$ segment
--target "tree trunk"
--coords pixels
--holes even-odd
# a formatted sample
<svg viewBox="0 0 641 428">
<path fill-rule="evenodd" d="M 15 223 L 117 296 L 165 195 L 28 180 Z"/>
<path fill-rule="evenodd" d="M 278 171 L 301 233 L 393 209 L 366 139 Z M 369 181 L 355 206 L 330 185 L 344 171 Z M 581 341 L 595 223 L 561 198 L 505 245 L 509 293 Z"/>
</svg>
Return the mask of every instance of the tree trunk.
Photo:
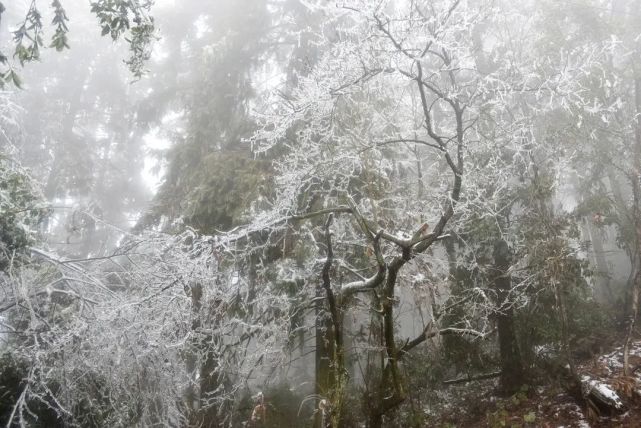
<svg viewBox="0 0 641 428">
<path fill-rule="evenodd" d="M 203 291 L 202 284 L 196 283 L 191 286 L 192 314 L 192 331 L 193 337 L 186 355 L 186 369 L 190 376 L 190 383 L 185 392 L 185 399 L 189 413 L 189 427 L 211 428 L 220 426 L 220 420 L 218 412 L 219 406 L 210 405 L 208 395 L 217 389 L 221 381 L 221 375 L 218 371 L 218 361 L 213 351 L 214 339 L 211 334 L 204 334 L 202 330 L 203 322 Z M 211 322 L 216 322 L 216 320 L 207 320 Z M 213 308 L 211 313 L 217 309 Z"/>
<path fill-rule="evenodd" d="M 629 350 L 639 310 L 639 295 L 641 291 L 641 119 L 639 116 L 641 113 L 641 77 L 636 77 L 634 82 L 635 90 L 635 97 L 636 115 L 633 166 L 633 170 L 630 176 L 633 194 L 633 203 L 632 210 L 633 214 L 636 245 L 636 253 L 638 258 L 632 288 L 632 305 L 624 348 L 624 360 L 623 371 L 626 376 L 629 375 Z"/>
<path fill-rule="evenodd" d="M 343 404 L 347 380 L 347 376 L 344 365 L 342 333 L 342 316 L 337 299 L 332 290 L 330 272 L 333 260 L 333 253 L 330 230 L 330 226 L 333 218 L 330 214 L 325 225 L 325 238 L 327 249 L 327 256 L 321 275 L 322 282 L 316 288 L 316 393 L 322 398 L 317 408 L 315 420 L 315 428 L 338 428 L 342 427 Z"/>
<path fill-rule="evenodd" d="M 597 301 L 602 302 L 606 302 L 610 304 L 614 304 L 614 298 L 611 287 L 611 279 L 610 270 L 605 255 L 603 244 L 603 238 L 598 229 L 592 223 L 589 217 L 584 224 L 586 233 L 590 240 L 592 251 L 592 259 L 595 269 L 595 283 Z"/>
<path fill-rule="evenodd" d="M 192 340 L 185 355 L 186 370 L 190 378 L 190 381 L 185 391 L 185 400 L 189 416 L 189 426 L 195 425 L 196 421 L 196 416 L 199 410 L 199 393 L 196 380 L 197 366 L 198 357 L 197 352 L 197 340 Z M 192 322 L 191 329 L 193 334 L 196 335 L 201 326 L 200 314 L 202 303 L 202 286 L 198 283 L 190 285 L 192 306 Z"/>
<path fill-rule="evenodd" d="M 511 279 L 508 272 L 510 264 L 510 250 L 505 240 L 501 239 L 495 242 L 494 251 L 495 274 L 494 285 L 497 293 L 498 303 L 497 318 L 501 365 L 500 383 L 502 391 L 510 394 L 519 390 L 524 381 L 524 372 L 515 331 L 513 310 L 510 299 Z"/>
<path fill-rule="evenodd" d="M 316 338 L 315 361 L 315 393 L 324 399 L 331 395 L 331 391 L 335 388 L 334 379 L 336 379 L 332 365 L 332 357 L 334 354 L 334 338 L 332 324 L 324 304 L 324 290 L 320 283 L 316 289 L 316 313 L 315 332 Z M 328 422 L 320 409 L 317 405 L 314 428 L 326 428 Z"/>
</svg>

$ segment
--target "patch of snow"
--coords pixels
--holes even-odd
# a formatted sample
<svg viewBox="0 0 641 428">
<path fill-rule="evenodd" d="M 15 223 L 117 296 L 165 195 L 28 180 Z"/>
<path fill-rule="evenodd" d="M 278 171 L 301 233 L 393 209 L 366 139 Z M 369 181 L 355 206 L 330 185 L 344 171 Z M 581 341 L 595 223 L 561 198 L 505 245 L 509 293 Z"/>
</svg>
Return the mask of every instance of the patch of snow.
<svg viewBox="0 0 641 428">
<path fill-rule="evenodd" d="M 535 354 L 538 356 L 542 356 L 543 357 L 548 356 L 552 356 L 555 352 L 553 346 L 548 344 L 543 344 L 545 345 L 538 345 L 534 347 Z"/>
<path fill-rule="evenodd" d="M 600 395 L 611 401 L 615 407 L 615 408 L 619 409 L 623 408 L 623 404 L 616 392 L 612 390 L 609 386 L 596 380 L 591 379 L 587 376 L 583 376 L 582 379 L 589 387 L 589 391 L 594 389 L 598 391 Z"/>
<path fill-rule="evenodd" d="M 621 351 L 617 350 L 609 354 L 604 355 L 599 358 L 599 361 L 605 364 L 608 368 L 613 370 L 617 369 L 621 369 L 623 367 L 622 360 L 623 356 Z"/>
</svg>

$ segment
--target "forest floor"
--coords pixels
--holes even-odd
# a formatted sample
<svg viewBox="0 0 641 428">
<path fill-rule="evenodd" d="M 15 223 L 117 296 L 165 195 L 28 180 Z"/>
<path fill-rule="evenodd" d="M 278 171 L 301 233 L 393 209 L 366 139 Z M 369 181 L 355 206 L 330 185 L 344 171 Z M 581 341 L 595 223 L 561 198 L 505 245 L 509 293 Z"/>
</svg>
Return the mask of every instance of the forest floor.
<svg viewBox="0 0 641 428">
<path fill-rule="evenodd" d="M 608 386 L 619 395 L 624 407 L 620 413 L 615 415 L 600 414 L 586 406 L 581 406 L 558 385 L 549 384 L 530 387 L 510 397 L 497 397 L 495 393 L 497 380 L 478 381 L 450 387 L 448 394 L 453 399 L 443 411 L 431 421 L 430 426 L 449 428 L 474 428 L 479 427 L 497 428 L 501 427 L 512 428 L 608 428 L 613 427 L 637 428 L 641 427 L 641 340 L 634 343 L 631 349 L 630 364 L 633 371 L 632 376 L 626 377 L 622 374 L 623 358 L 622 347 L 612 348 L 610 352 L 598 355 L 577 365 L 577 372 L 581 378 L 588 377 Z"/>
</svg>

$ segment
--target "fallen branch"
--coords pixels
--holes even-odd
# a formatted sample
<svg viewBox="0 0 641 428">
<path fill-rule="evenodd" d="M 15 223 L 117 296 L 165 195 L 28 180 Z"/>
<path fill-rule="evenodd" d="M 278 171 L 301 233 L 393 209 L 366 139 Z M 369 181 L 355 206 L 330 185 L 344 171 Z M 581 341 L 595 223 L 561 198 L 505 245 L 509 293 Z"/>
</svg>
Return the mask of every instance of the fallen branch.
<svg viewBox="0 0 641 428">
<path fill-rule="evenodd" d="M 497 371 L 495 372 L 472 376 L 469 375 L 465 377 L 459 378 L 443 381 L 443 385 L 450 385 L 464 383 L 481 380 L 489 379 L 498 377 L 501 375 L 501 371 Z"/>
<path fill-rule="evenodd" d="M 584 375 L 581 379 L 582 392 L 588 403 L 588 404 L 599 416 L 604 414 L 609 415 L 621 413 L 625 410 L 625 406 L 618 395 L 610 386 L 595 379 L 592 379 Z"/>
<path fill-rule="evenodd" d="M 405 344 L 399 350 L 401 354 L 409 352 L 410 350 L 429 339 L 438 335 L 443 336 L 451 335 L 466 336 L 471 336 L 477 339 L 485 339 L 492 335 L 496 330 L 496 329 L 486 332 L 481 332 L 473 329 L 457 328 L 452 327 L 441 329 L 434 329 L 431 322 L 427 324 L 422 333 L 412 340 L 407 340 Z"/>
<path fill-rule="evenodd" d="M 560 361 L 552 354 L 540 355 L 537 361 L 538 365 L 558 380 L 561 385 L 572 398 L 580 405 L 588 409 L 588 411 L 597 416 L 621 414 L 626 411 L 626 407 L 616 392 L 608 385 L 598 380 L 589 378 L 588 376 L 580 376 L 572 372 L 568 364 L 564 364 Z"/>
</svg>

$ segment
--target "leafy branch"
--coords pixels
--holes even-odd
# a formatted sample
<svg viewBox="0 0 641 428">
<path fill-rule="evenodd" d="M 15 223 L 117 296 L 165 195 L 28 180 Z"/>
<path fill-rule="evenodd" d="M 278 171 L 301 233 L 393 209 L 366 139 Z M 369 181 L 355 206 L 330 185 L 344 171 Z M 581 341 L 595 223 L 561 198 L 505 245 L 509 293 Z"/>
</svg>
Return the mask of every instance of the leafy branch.
<svg viewBox="0 0 641 428">
<path fill-rule="evenodd" d="M 130 52 L 130 57 L 124 61 L 130 71 L 137 80 L 145 73 L 145 65 L 151 56 L 151 48 L 153 41 L 157 39 L 155 23 L 149 12 L 154 4 L 153 0 L 99 0 L 91 3 L 91 11 L 98 18 L 103 36 L 110 35 L 115 42 L 122 37 L 129 44 Z M 24 19 L 12 33 L 15 47 L 13 57 L 23 67 L 29 63 L 40 59 L 41 50 L 46 47 L 43 36 L 44 32 L 43 15 L 37 4 L 37 0 L 32 0 Z M 51 23 L 54 30 L 49 46 L 59 52 L 70 48 L 68 35 L 69 31 L 68 23 L 69 19 L 61 0 L 53 0 L 50 6 L 53 16 Z M 7 55 L 0 51 L 0 90 L 9 84 L 21 89 L 22 82 L 19 74 Z M 6 10 L 5 6 L 0 1 L 0 23 L 3 15 Z"/>
</svg>

